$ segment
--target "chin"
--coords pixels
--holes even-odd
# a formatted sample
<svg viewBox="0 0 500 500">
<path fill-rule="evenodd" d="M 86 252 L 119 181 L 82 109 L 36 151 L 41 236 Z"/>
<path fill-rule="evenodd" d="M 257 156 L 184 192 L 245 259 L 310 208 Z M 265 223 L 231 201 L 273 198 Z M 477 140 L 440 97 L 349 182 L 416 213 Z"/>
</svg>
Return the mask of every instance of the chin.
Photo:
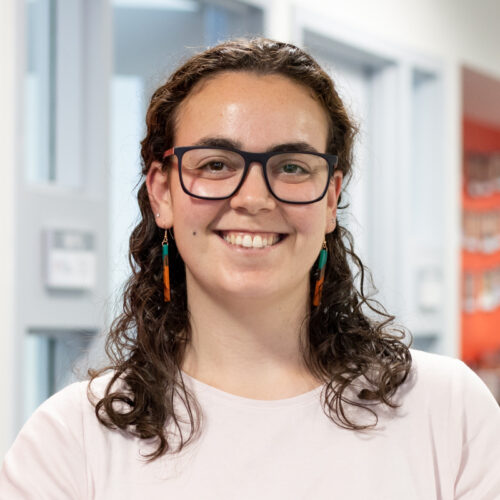
<svg viewBox="0 0 500 500">
<path fill-rule="evenodd" d="M 221 295 L 227 295 L 228 299 L 244 298 L 245 299 L 260 299 L 273 296 L 279 292 L 277 290 L 268 286 L 262 286 L 262 283 L 258 283 L 254 284 L 246 283 L 240 285 L 232 283 L 233 284 L 226 284 L 219 288 Z"/>
</svg>

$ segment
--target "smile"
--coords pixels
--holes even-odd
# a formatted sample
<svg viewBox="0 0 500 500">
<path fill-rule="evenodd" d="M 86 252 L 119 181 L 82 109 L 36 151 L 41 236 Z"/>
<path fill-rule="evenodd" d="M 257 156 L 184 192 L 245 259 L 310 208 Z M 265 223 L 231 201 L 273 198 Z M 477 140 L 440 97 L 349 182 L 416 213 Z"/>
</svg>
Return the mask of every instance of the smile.
<svg viewBox="0 0 500 500">
<path fill-rule="evenodd" d="M 280 242 L 286 235 L 277 233 L 251 233 L 232 231 L 219 231 L 218 233 L 228 244 L 245 248 L 264 248 L 273 246 Z"/>
</svg>

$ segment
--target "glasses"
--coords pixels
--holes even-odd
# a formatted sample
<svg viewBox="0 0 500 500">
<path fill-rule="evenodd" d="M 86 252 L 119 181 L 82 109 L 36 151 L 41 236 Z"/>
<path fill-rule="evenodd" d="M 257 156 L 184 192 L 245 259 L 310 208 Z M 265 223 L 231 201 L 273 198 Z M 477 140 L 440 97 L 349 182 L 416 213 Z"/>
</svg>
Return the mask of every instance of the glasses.
<svg viewBox="0 0 500 500">
<path fill-rule="evenodd" d="M 163 160 L 173 155 L 177 157 L 180 182 L 185 193 L 195 198 L 209 200 L 221 200 L 230 198 L 241 188 L 251 164 L 255 162 L 261 165 L 268 190 L 276 199 L 282 202 L 296 204 L 307 204 L 316 202 L 322 199 L 327 191 L 330 180 L 337 165 L 338 157 L 334 155 L 311 152 L 285 151 L 262 153 L 253 153 L 230 148 L 197 146 L 171 148 L 164 153 Z"/>
</svg>

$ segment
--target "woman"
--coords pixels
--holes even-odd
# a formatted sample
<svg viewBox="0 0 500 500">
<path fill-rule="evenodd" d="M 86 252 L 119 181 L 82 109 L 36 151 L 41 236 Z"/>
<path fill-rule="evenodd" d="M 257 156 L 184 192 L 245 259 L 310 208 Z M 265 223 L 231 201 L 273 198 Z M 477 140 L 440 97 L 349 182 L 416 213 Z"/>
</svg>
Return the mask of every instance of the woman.
<svg viewBox="0 0 500 500">
<path fill-rule="evenodd" d="M 391 327 L 393 317 L 364 295 L 364 268 L 352 248 L 349 233 L 336 222 L 341 191 L 351 174 L 354 127 L 329 77 L 308 54 L 294 46 L 263 39 L 226 42 L 191 58 L 154 93 L 147 115 L 147 134 L 141 145 L 145 179 L 138 193 L 142 219 L 129 238 L 132 273 L 124 297 L 124 312 L 113 324 L 108 338 L 109 370 L 94 371 L 88 395 L 86 382 L 71 385 L 44 403 L 28 422 L 6 458 L 0 478 L 1 498 L 54 498 L 325 499 L 500 499 L 499 407 L 481 381 L 460 361 L 412 350 L 403 343 L 404 332 Z M 353 264 L 359 268 L 361 289 L 354 288 Z"/>
</svg>

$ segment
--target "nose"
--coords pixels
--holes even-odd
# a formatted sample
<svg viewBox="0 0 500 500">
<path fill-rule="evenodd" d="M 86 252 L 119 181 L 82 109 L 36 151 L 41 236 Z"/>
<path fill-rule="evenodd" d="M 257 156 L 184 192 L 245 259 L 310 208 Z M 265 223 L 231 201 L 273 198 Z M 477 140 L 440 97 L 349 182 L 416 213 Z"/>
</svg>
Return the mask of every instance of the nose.
<svg viewBox="0 0 500 500">
<path fill-rule="evenodd" d="M 276 207 L 276 200 L 269 191 L 265 181 L 263 170 L 263 166 L 257 162 L 252 162 L 242 185 L 235 195 L 230 199 L 230 204 L 233 209 L 244 209 L 250 213 L 257 213 L 263 210 L 268 211 Z"/>
</svg>

